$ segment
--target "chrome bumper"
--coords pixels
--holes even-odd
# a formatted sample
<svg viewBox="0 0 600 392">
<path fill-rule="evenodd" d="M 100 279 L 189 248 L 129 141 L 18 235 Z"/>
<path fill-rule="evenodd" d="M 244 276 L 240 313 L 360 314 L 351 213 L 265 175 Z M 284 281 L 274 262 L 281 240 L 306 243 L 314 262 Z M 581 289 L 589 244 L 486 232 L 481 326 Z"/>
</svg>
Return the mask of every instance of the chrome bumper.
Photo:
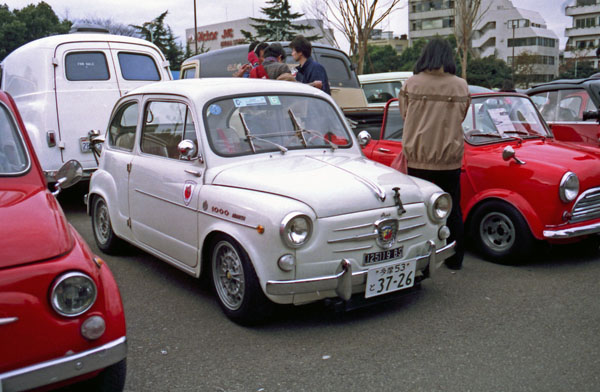
<svg viewBox="0 0 600 392">
<path fill-rule="evenodd" d="M 66 380 L 108 367 L 120 361 L 126 357 L 127 351 L 126 336 L 94 349 L 48 361 L 0 374 L 0 392 L 6 392 L 23 391 L 47 385 Z"/>
<path fill-rule="evenodd" d="M 334 290 L 339 297 L 345 300 L 349 300 L 352 294 L 352 287 L 356 285 L 364 284 L 369 269 L 353 272 L 351 262 L 344 258 L 340 263 L 340 268 L 342 270 L 334 275 L 305 279 L 281 281 L 267 281 L 266 286 L 266 293 L 272 295 L 287 295 L 311 293 L 321 291 L 327 291 Z M 437 250 L 434 241 L 428 241 L 429 249 L 428 254 L 412 259 L 418 262 L 422 260 L 428 260 L 428 267 L 430 273 L 434 272 L 443 262 L 447 258 L 455 254 L 455 241 Z"/>
<path fill-rule="evenodd" d="M 543 236 L 547 239 L 567 239 L 587 235 L 600 233 L 600 223 L 597 223 L 589 225 L 576 227 L 560 230 L 543 230 Z"/>
</svg>

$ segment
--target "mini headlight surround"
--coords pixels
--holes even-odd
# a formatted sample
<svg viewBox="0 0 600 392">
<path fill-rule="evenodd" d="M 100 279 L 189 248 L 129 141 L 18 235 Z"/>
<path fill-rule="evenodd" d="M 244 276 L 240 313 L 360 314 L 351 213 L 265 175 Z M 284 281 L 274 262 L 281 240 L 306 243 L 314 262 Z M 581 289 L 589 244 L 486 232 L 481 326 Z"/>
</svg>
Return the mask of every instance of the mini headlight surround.
<svg viewBox="0 0 600 392">
<path fill-rule="evenodd" d="M 560 182 L 559 191 L 559 197 L 564 203 L 568 203 L 576 199 L 579 193 L 579 181 L 577 175 L 574 173 L 569 171 L 564 174 Z"/>
<path fill-rule="evenodd" d="M 431 196 L 428 208 L 430 217 L 434 222 L 441 222 L 448 217 L 451 211 L 452 207 L 452 199 L 448 193 L 436 192 Z"/>
<path fill-rule="evenodd" d="M 93 280 L 86 274 L 79 272 L 70 272 L 59 277 L 51 289 L 50 300 L 53 309 L 59 314 L 66 317 L 75 317 L 84 313 L 92 307 L 96 300 L 97 296 L 97 287 Z"/>
<path fill-rule="evenodd" d="M 311 236 L 312 232 L 312 221 L 310 217 L 301 213 L 296 212 L 288 214 L 282 221 L 280 228 L 280 234 L 283 241 L 286 245 L 292 248 L 298 248 L 307 243 Z"/>
</svg>

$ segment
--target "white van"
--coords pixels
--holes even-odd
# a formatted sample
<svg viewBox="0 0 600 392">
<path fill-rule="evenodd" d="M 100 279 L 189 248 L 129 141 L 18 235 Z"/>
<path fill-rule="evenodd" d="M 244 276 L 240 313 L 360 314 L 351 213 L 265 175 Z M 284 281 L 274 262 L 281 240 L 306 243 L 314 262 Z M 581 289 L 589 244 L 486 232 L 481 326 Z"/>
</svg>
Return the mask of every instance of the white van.
<svg viewBox="0 0 600 392">
<path fill-rule="evenodd" d="M 81 163 L 88 176 L 97 166 L 87 139 L 88 132 L 93 129 L 104 130 L 116 101 L 129 91 L 148 83 L 172 79 L 168 62 L 160 49 L 150 42 L 137 38 L 97 33 L 75 33 L 48 37 L 36 40 L 22 46 L 7 56 L 0 64 L 1 71 L 0 88 L 10 93 L 15 100 L 48 181 L 53 183 L 56 171 L 68 160 L 75 159 Z"/>
<path fill-rule="evenodd" d="M 385 73 L 378 73 L 358 75 L 359 80 L 363 89 L 368 102 L 369 107 L 383 107 L 389 99 L 397 97 L 404 81 L 412 76 L 414 72 L 387 72 Z"/>
</svg>

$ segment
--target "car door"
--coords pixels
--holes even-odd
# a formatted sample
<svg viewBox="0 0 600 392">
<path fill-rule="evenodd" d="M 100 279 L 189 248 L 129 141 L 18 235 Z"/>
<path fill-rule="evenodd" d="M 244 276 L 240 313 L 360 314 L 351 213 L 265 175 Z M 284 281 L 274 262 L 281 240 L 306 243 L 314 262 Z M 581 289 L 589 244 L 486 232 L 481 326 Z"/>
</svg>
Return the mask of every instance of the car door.
<svg viewBox="0 0 600 392">
<path fill-rule="evenodd" d="M 402 145 L 403 127 L 404 123 L 399 110 L 397 101 L 392 101 L 386 106 L 380 139 L 381 140 L 373 141 L 376 142 L 372 149 L 370 158 L 385 165 L 390 166 L 394 160 L 402 150 Z"/>
<path fill-rule="evenodd" d="M 552 131 L 557 140 L 588 144 L 596 146 L 600 146 L 600 128 L 596 120 L 592 119 L 583 121 L 583 111 L 596 111 L 597 109 L 591 98 L 586 90 L 582 88 L 575 88 L 541 92 L 531 96 L 546 121 L 552 125 Z"/>
<path fill-rule="evenodd" d="M 57 46 L 54 59 L 55 95 L 57 110 L 59 137 L 63 163 L 71 159 L 77 159 L 85 169 L 95 168 L 96 164 L 87 142 L 87 135 L 90 129 L 105 129 L 115 103 L 120 96 L 116 77 L 113 71 L 113 65 L 107 42 L 80 42 L 62 44 Z"/>
<path fill-rule="evenodd" d="M 199 159 L 186 160 L 181 158 L 177 147 L 181 140 L 188 139 L 198 145 L 194 120 L 189 105 L 182 101 L 157 97 L 149 97 L 145 99 L 140 135 L 136 142 L 139 153 L 135 155 L 131 164 L 128 194 L 133 235 L 135 239 L 156 251 L 161 255 L 191 267 L 195 266 L 198 261 L 198 196 L 202 182 L 204 166 Z"/>
<path fill-rule="evenodd" d="M 163 80 L 171 80 L 170 73 L 168 70 L 168 62 L 164 60 L 161 53 L 150 47 L 137 44 L 121 42 L 108 42 L 110 49 L 112 58 L 115 65 L 116 75 L 122 95 L 123 95 L 136 88 L 151 83 Z"/>
</svg>

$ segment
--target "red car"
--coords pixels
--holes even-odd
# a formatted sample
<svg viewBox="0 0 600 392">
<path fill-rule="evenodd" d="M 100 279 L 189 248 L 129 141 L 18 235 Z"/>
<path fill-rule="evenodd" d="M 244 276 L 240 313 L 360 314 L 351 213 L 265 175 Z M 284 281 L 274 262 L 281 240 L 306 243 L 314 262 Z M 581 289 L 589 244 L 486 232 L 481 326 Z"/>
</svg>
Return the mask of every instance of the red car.
<svg viewBox="0 0 600 392">
<path fill-rule="evenodd" d="M 14 102 L 8 94 L 0 91 L 0 391 L 21 391 L 36 388 L 48 389 L 82 381 L 86 390 L 104 390 L 119 391 L 123 389 L 126 371 L 126 328 L 123 308 L 119 291 L 113 276 L 107 265 L 92 253 L 86 243 L 68 222 L 56 199 L 49 191 L 39 163 Z M 59 172 L 58 183 L 65 187 L 73 184 L 82 173 L 81 165 L 71 160 Z"/>
<path fill-rule="evenodd" d="M 596 77 L 586 79 L 558 80 L 536 86 L 526 92 L 531 97 L 546 121 L 552 128 L 552 132 L 557 140 L 589 145 L 596 147 L 600 146 L 600 126 L 597 120 L 598 115 L 597 108 L 600 103 L 600 78 Z M 583 114 L 588 111 L 588 115 Z"/>
<path fill-rule="evenodd" d="M 472 102 L 463 124 L 465 143 L 461 180 L 461 201 L 466 233 L 473 239 L 480 253 L 489 260 L 507 263 L 516 262 L 532 252 L 535 239 L 553 242 L 564 242 L 578 240 L 600 232 L 600 149 L 556 141 L 530 98 L 521 94 L 501 93 L 472 94 Z M 398 107 L 397 99 L 392 99 L 386 106 L 380 140 L 371 140 L 366 132 L 359 135 L 365 156 L 388 166 L 401 150 L 403 122 Z"/>
</svg>

